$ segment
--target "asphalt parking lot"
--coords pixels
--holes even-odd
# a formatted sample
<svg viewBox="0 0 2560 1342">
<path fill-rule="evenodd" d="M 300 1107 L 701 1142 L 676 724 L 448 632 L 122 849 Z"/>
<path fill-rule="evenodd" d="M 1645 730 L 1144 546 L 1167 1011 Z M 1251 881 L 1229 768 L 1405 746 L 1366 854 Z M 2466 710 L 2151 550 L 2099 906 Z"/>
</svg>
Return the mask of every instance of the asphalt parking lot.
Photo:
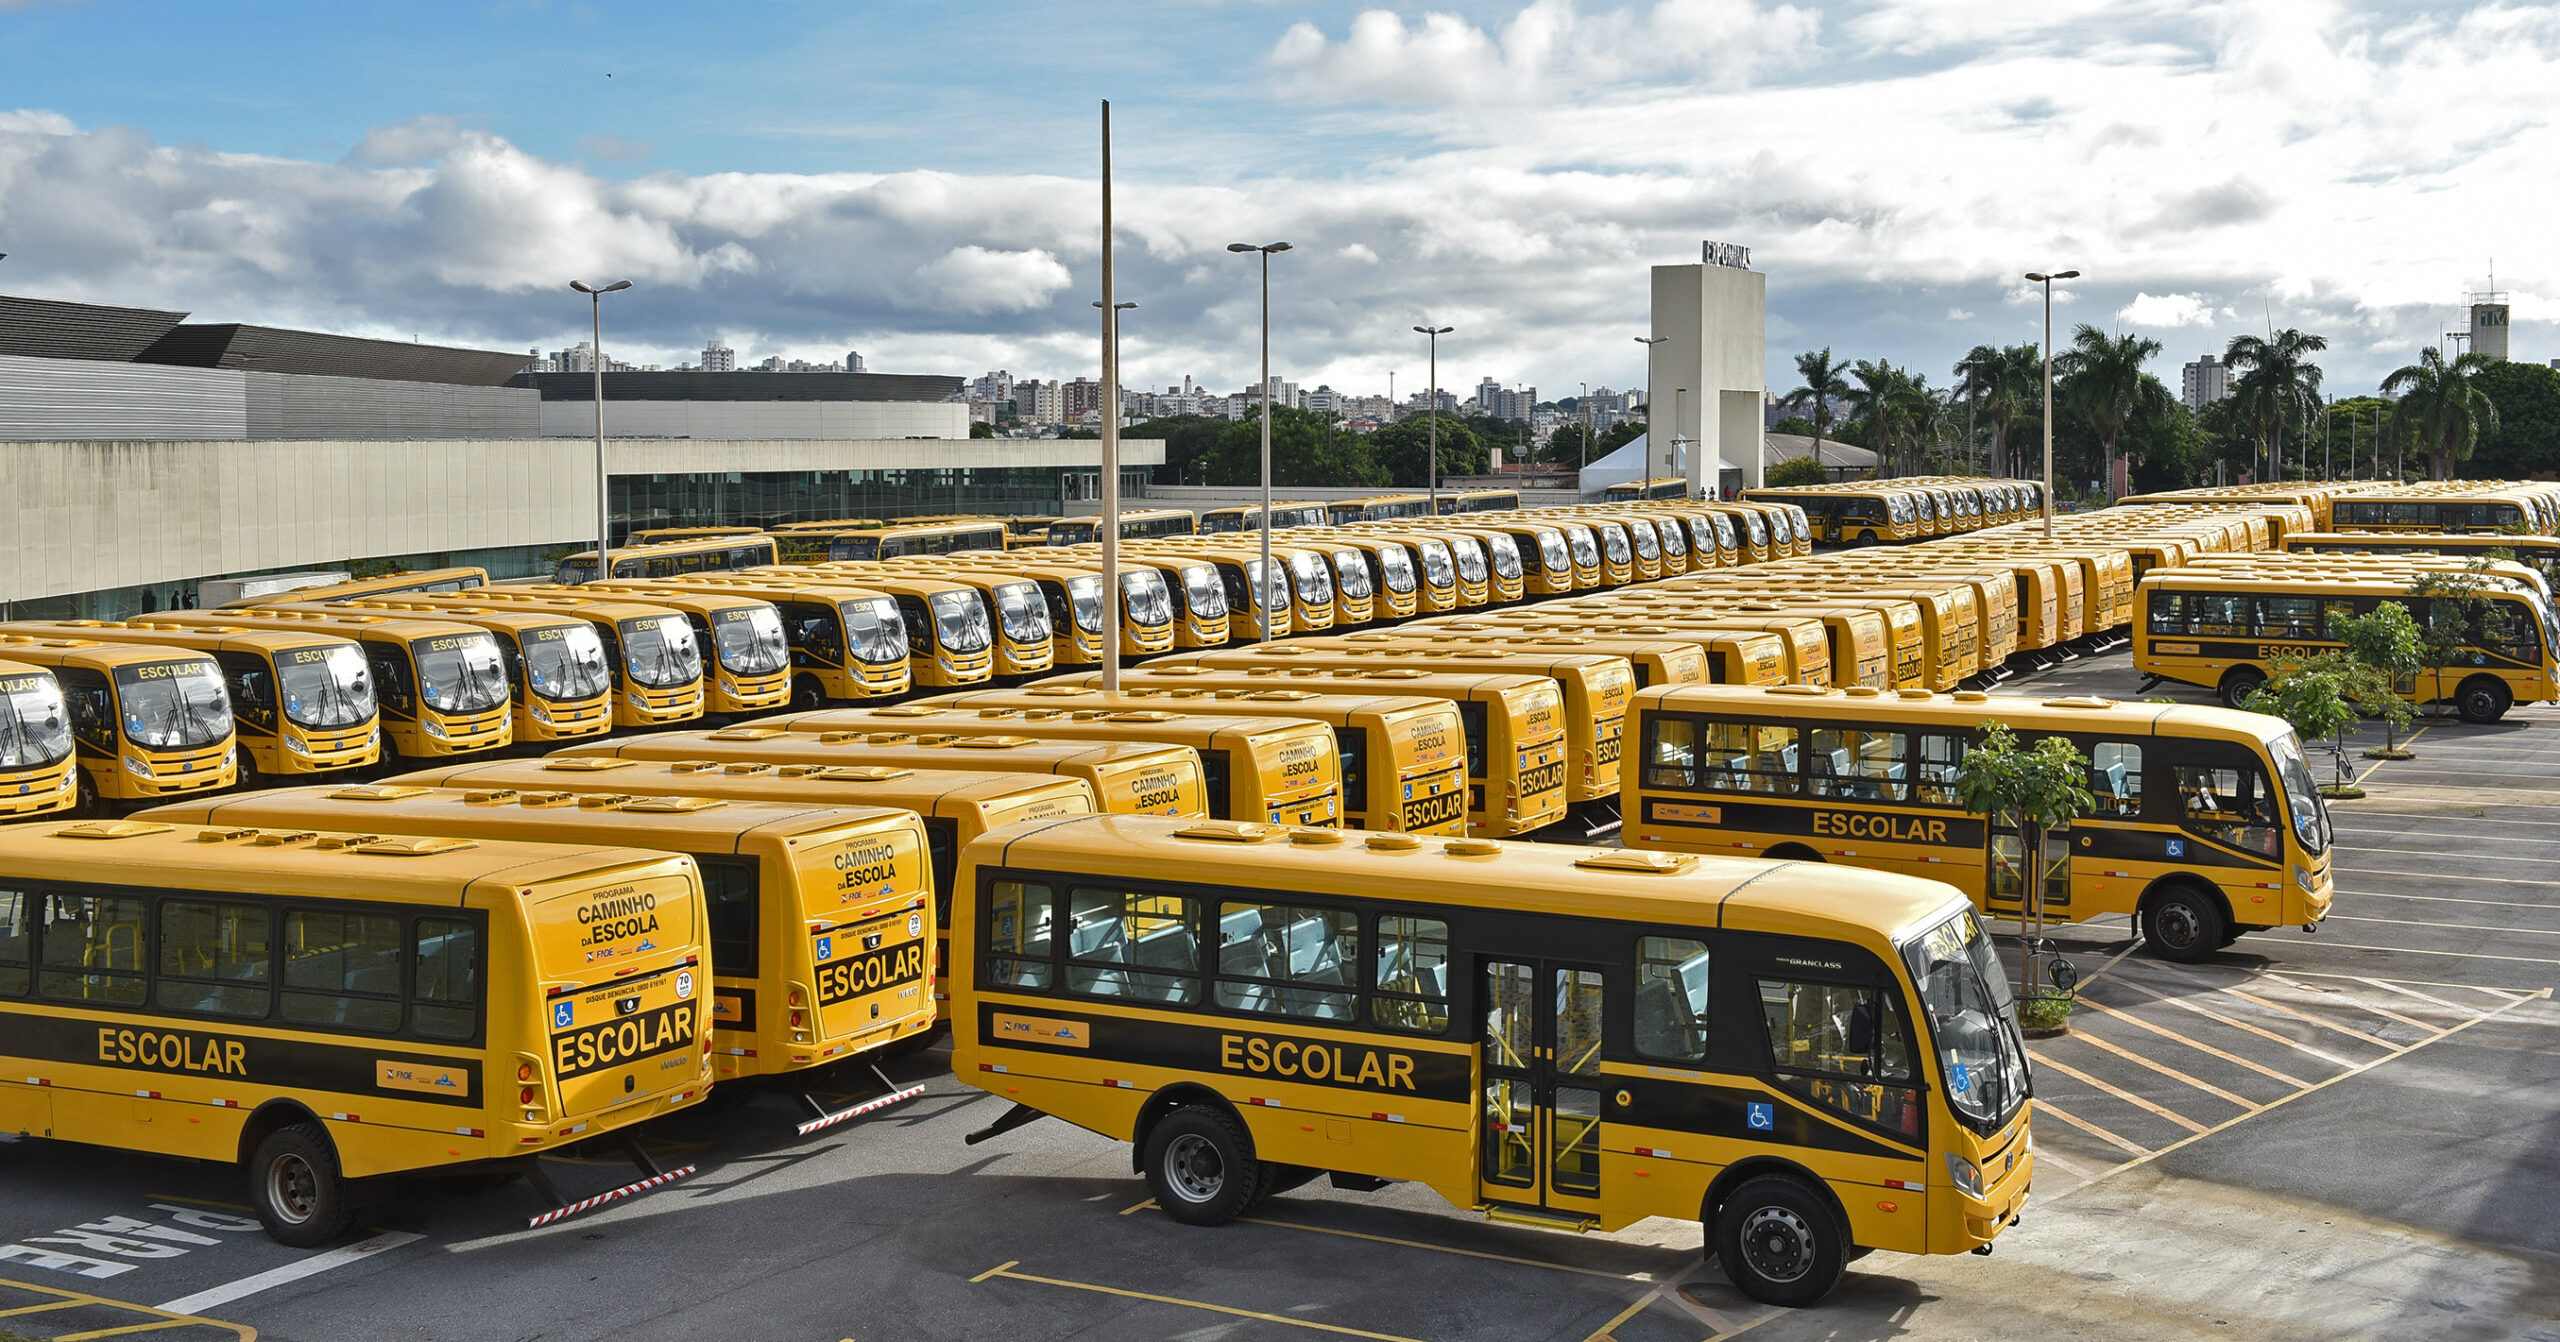
<svg viewBox="0 0 2560 1342">
<path fill-rule="evenodd" d="M 1122 1146 L 1045 1121 L 973 1148 L 960 1140 L 1003 1108 L 920 1055 L 890 1070 L 930 1084 L 923 1098 L 803 1140 L 782 1097 L 670 1120 L 649 1135 L 658 1158 L 703 1169 L 672 1189 L 533 1232 L 531 1192 L 419 1189 L 386 1207 L 343 1246 L 314 1255 L 280 1249 L 246 1220 L 234 1171 L 33 1141 L 0 1144 L 0 1327 L 30 1338 L 589 1339 L 1311 1338 L 1584 1340 L 1983 1338 L 2517 1338 L 2560 1341 L 2560 979 L 2560 710 L 2532 706 L 2494 727 L 2427 725 L 2413 761 L 2368 766 L 2367 799 L 2337 805 L 2339 902 L 2327 926 L 2249 936 L 2204 966 L 2171 966 L 2142 955 L 2120 918 L 2059 932 L 2085 983 L 2073 1033 L 2036 1044 L 2041 1178 L 2025 1218 L 1989 1258 L 1870 1255 L 1820 1308 L 1777 1312 L 1746 1301 L 1700 1258 L 1697 1226 L 1653 1221 L 1622 1234 L 1579 1236 L 1490 1224 L 1414 1188 L 1355 1195 L 1312 1185 L 1220 1230 L 1184 1228 L 1153 1210 Z M 2135 696 L 2135 677 L 2124 655 L 2078 661 L 2012 688 Z M 624 1181 L 629 1166 L 602 1155 L 559 1164 L 555 1177 L 571 1198 Z M 150 1251 L 97 1278 L 67 1266 L 100 1235 Z M 845 1100 L 878 1089 L 842 1077 Z"/>
</svg>

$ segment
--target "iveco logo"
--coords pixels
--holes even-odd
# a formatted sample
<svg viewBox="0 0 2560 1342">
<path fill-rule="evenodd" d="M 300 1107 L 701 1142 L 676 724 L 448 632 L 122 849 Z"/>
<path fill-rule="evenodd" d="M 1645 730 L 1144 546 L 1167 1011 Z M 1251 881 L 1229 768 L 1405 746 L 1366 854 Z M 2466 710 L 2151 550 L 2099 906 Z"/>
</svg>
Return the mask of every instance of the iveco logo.
<svg viewBox="0 0 2560 1342">
<path fill-rule="evenodd" d="M 615 1004 L 617 1016 L 628 1016 L 634 1014 L 639 1008 L 641 999 L 637 995 L 616 1000 Z"/>
</svg>

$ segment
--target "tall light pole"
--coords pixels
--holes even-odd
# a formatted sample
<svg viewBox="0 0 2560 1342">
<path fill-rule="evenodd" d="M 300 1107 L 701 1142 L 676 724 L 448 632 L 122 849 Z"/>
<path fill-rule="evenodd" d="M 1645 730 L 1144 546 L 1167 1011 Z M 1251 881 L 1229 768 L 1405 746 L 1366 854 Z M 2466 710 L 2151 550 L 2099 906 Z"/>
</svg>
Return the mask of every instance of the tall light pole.
<svg viewBox="0 0 2560 1342">
<path fill-rule="evenodd" d="M 1580 437 L 1581 468 L 1588 468 L 1588 447 L 1593 433 L 1592 424 L 1593 417 L 1589 401 L 1589 385 L 1587 381 L 1577 383 L 1581 390 L 1577 405 L 1577 417 L 1585 431 Z M 1580 485 L 1577 477 L 1577 491 Z"/>
<path fill-rule="evenodd" d="M 1269 643 L 1273 636 L 1270 613 L 1270 590 L 1274 581 L 1271 554 L 1272 475 L 1269 268 L 1271 254 L 1292 249 L 1286 241 L 1258 245 L 1242 243 L 1228 244 L 1230 253 L 1261 253 L 1261 384 L 1260 483 L 1261 487 L 1260 542 L 1260 577 L 1252 597 L 1255 603 L 1259 642 Z"/>
<path fill-rule="evenodd" d="M 595 434 L 594 438 L 598 535 L 596 578 L 607 581 L 613 576 L 610 563 L 608 521 L 608 477 L 604 441 L 603 410 L 603 377 L 605 362 L 600 335 L 600 295 L 630 289 L 633 283 L 626 279 L 597 288 L 579 280 L 571 280 L 570 287 L 591 297 L 591 345 L 594 375 L 593 386 Z"/>
<path fill-rule="evenodd" d="M 1119 362 L 1119 337 L 1118 322 L 1113 322 L 1111 332 L 1112 356 L 1115 367 Z M 1138 309 L 1139 305 L 1136 301 L 1122 301 L 1114 304 L 1115 311 L 1122 312 Z M 1099 310 L 1102 306 L 1100 300 L 1093 300 L 1088 305 Z M 1116 406 L 1111 411 L 1116 420 L 1120 412 Z"/>
<path fill-rule="evenodd" d="M 2042 284 L 2044 292 L 2043 365 L 2043 444 L 2044 464 L 2042 521 L 2044 535 L 2048 540 L 2052 537 L 2053 519 L 2053 363 L 2051 309 L 2052 282 L 2079 277 L 2080 271 L 2070 270 L 2050 274 L 2028 273 L 2025 279 Z"/>
<path fill-rule="evenodd" d="M 1653 431 L 1657 426 L 1654 414 L 1653 371 L 1652 356 L 1654 346 L 1667 342 L 1668 337 L 1634 337 L 1636 342 L 1646 347 L 1646 383 L 1647 387 L 1646 404 L 1648 449 L 1645 455 L 1644 476 L 1649 477 L 1651 468 L 1650 453 L 1654 444 Z"/>
<path fill-rule="evenodd" d="M 1429 439 L 1427 489 L 1431 516 L 1440 516 L 1436 447 L 1437 418 L 1439 390 L 1436 374 L 1436 341 L 1439 334 L 1450 333 L 1455 328 L 1446 326 L 1437 327 L 1417 325 L 1412 328 L 1416 333 L 1426 334 L 1429 342 L 1430 388 L 1428 395 Z"/>
</svg>

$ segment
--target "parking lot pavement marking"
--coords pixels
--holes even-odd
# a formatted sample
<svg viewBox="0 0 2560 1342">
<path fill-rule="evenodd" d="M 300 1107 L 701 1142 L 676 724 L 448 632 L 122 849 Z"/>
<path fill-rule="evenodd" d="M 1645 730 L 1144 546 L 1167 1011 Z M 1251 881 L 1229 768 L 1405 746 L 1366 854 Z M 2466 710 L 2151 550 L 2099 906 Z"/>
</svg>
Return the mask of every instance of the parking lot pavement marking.
<svg viewBox="0 0 2560 1342">
<path fill-rule="evenodd" d="M 2081 999 L 2074 1009 L 2093 1009 L 2106 1015 L 2220 1059 L 2259 1073 L 2294 1088 L 2306 1086 L 2310 1083 L 2250 1059 L 2225 1051 L 2153 1022 L 2092 1000 Z"/>
<path fill-rule="evenodd" d="M 2428 871 L 2423 878 L 2429 881 L 2451 880 L 2521 886 L 2560 886 L 2560 881 L 2511 876 L 2507 877 L 2466 875 Z M 2394 878 L 2411 875 L 2403 869 L 2381 869 L 2341 866 L 2332 867 L 2333 873 Z M 2440 858 L 2445 854 L 2434 854 Z"/>
<path fill-rule="evenodd" d="M 2050 1100 L 2039 1097 L 2032 1101 L 2036 1113 L 2048 1114 L 2139 1157 L 2150 1155 L 2150 1150 L 2099 1125 L 2074 1115 L 2053 1104 Z"/>
<path fill-rule="evenodd" d="M 1118 1215 L 1127 1216 L 1143 1210 L 1157 1207 L 1155 1201 L 1150 1197 L 1122 1210 Z"/>
<path fill-rule="evenodd" d="M 2272 1110 L 2366 1072 L 2515 1009 L 2529 1001 L 2549 999 L 2553 990 L 2545 988 L 2479 1014 L 2448 1028 L 2273 1101 L 2258 1111 L 2235 1116 L 2201 1133 L 2192 1135 L 2102 1172 L 2097 1178 L 2102 1179 L 2145 1164 Z"/>
<path fill-rule="evenodd" d="M 2329 917 L 2343 921 L 2419 927 L 2456 931 L 2474 931 L 2504 935 L 2527 935 L 2560 936 L 2560 929 L 2543 929 L 2520 927 L 2501 927 L 2443 922 L 2434 920 L 2397 919 L 2358 915 L 2333 914 Z"/>
<path fill-rule="evenodd" d="M 1310 1224 L 1242 1216 L 1238 1222 L 1329 1235 L 1453 1255 L 1623 1281 L 1642 1281 L 1650 1279 L 1650 1274 L 1627 1274 L 1527 1258 Z"/>
<path fill-rule="evenodd" d="M 0 1279 L 0 1288 L 30 1292 L 47 1298 L 47 1303 L 10 1310 L 0 1317 L 25 1316 L 58 1310 L 96 1308 L 145 1315 L 146 1322 L 51 1336 L 44 1342 L 72 1342 L 184 1327 L 203 1327 L 227 1332 L 240 1342 L 255 1342 L 257 1331 L 252 1327 L 66 1289 L 11 1279 Z"/>
<path fill-rule="evenodd" d="M 2417 992 L 2406 986 L 2378 978 L 2360 977 L 2356 980 L 2371 986 L 2467 1014 L 2471 1009 L 2435 996 Z M 2481 989 L 2492 993 L 2497 990 Z"/>
<path fill-rule="evenodd" d="M 2543 856 L 2525 856 L 2467 852 L 2459 855 L 2466 861 L 2506 861 L 2548 865 L 2550 858 Z M 2453 855 L 2439 850 L 2417 850 L 2359 845 L 2354 850 L 2359 854 L 2395 854 L 2439 858 Z"/>
<path fill-rule="evenodd" d="M 2036 1058 L 2036 1066 L 2049 1068 L 2126 1103 L 2144 1110 L 2194 1132 L 2204 1132 L 2208 1125 L 2194 1121 L 2163 1106 L 2047 1057 Z"/>
<path fill-rule="evenodd" d="M 2307 947 L 2373 951 L 2391 953 L 2543 965 L 2560 964 L 2560 958 L 2499 955 L 2475 952 L 2437 950 L 2406 946 L 2382 946 L 2360 943 L 2349 943 L 2323 938 L 2316 941 L 2307 940 L 2289 943 Z"/>
<path fill-rule="evenodd" d="M 191 1314 L 331 1270 L 425 1238 L 421 1234 L 387 1230 L 366 1239 L 168 1302 L 156 1308 L 176 1314 Z"/>
<path fill-rule="evenodd" d="M 1674 1286 L 1673 1282 L 1665 1282 L 1655 1286 L 1648 1292 L 1584 1338 L 1582 1342 L 1614 1342 L 1614 1333 L 1617 1328 L 1645 1310 Z"/>
<path fill-rule="evenodd" d="M 2037 1163 L 2041 1165 L 2049 1163 L 2085 1182 L 2094 1177 L 2096 1171 L 2058 1155 L 2048 1146 L 2039 1146 L 2035 1152 Z"/>
<path fill-rule="evenodd" d="M 2122 985 L 2161 1001 L 2242 1031 L 2320 1059 L 2343 1069 L 2355 1068 L 2356 1063 L 2252 1024 L 2234 1019 L 2186 999 L 2172 996 L 2127 979 L 2118 979 Z"/>
<path fill-rule="evenodd" d="M 1199 1310 L 1339 1335 L 1371 1339 L 1375 1342 L 1421 1342 L 1418 1339 L 1195 1300 L 1011 1271 L 1019 1259 L 991 1269 L 972 1279 L 973 1284 L 995 1279 L 1025 1282 Z"/>
<path fill-rule="evenodd" d="M 2244 1109 L 2252 1110 L 2263 1107 L 2257 1103 L 2086 1032 L 2076 1031 L 2066 1037 L 2099 1049 Z"/>
<path fill-rule="evenodd" d="M 2284 1014 L 2321 1028 L 2386 1049 L 2399 1047 L 2397 1043 L 2387 1038 L 2309 1013 L 2259 995 L 2236 988 L 2222 988 L 2222 992 L 2227 996 Z M 2421 1024 L 2422 1029 L 2435 1028 Z"/>
<path fill-rule="evenodd" d="M 2439 896 L 2414 895 L 2391 892 L 2371 891 L 2339 892 L 2341 897 L 2358 900 L 2371 899 L 2389 899 L 2432 902 L 2449 902 L 2468 905 L 2541 909 L 2549 909 L 2554 906 L 2548 901 L 2511 901 Z"/>
</svg>

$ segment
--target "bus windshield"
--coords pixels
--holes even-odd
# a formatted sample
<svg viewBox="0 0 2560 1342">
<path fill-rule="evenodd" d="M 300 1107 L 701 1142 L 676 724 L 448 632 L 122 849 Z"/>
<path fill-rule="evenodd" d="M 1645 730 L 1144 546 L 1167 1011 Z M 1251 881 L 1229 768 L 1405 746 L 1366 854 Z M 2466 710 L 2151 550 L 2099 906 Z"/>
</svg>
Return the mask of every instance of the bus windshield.
<svg viewBox="0 0 2560 1342">
<path fill-rule="evenodd" d="M 1343 596 L 1354 599 L 1368 598 L 1374 595 L 1366 564 L 1358 551 L 1346 550 L 1331 551 L 1338 577 L 1338 589 Z"/>
<path fill-rule="evenodd" d="M 702 658 L 690 622 L 674 615 L 632 618 L 617 622 L 623 644 L 626 667 L 633 680 L 650 688 L 673 689 L 697 683 L 702 677 Z"/>
<path fill-rule="evenodd" d="M 879 598 L 843 600 L 840 607 L 846 630 L 848 648 L 856 659 L 875 665 L 887 665 L 905 661 L 909 655 L 908 635 L 893 598 Z"/>
<path fill-rule="evenodd" d="M 1496 535 L 1486 540 L 1486 546 L 1490 554 L 1493 574 L 1504 581 L 1514 581 L 1522 578 L 1523 568 L 1516 543 L 1509 535 Z"/>
<path fill-rule="evenodd" d="M 1382 545 L 1376 552 L 1379 562 L 1380 574 L 1387 591 L 1400 594 L 1413 591 L 1415 584 L 1412 561 L 1403 547 L 1395 545 Z"/>
<path fill-rule="evenodd" d="M 1221 617 L 1227 614 L 1224 589 L 1215 565 L 1201 564 L 1184 567 L 1181 572 L 1187 602 L 1193 614 L 1204 619 Z"/>
<path fill-rule="evenodd" d="M 552 701 L 576 701 L 592 698 L 611 689 L 601 637 L 592 624 L 582 620 L 551 629 L 534 630 L 525 636 L 521 644 L 529 687 L 537 695 Z"/>
<path fill-rule="evenodd" d="M 1160 573 L 1150 569 L 1127 571 L 1122 576 L 1122 585 L 1129 617 L 1135 624 L 1150 627 L 1169 625 L 1172 619 L 1171 597 Z"/>
<path fill-rule="evenodd" d="M 1413 547 L 1419 556 L 1424 579 L 1432 588 L 1446 588 L 1455 584 L 1456 570 L 1450 548 L 1437 540 L 1421 540 Z M 1477 573 L 1470 581 L 1482 581 L 1482 563 L 1480 555 L 1476 560 Z M 1411 578 L 1408 572 L 1407 582 L 1410 587 Z"/>
<path fill-rule="evenodd" d="M 1565 533 L 1569 553 L 1574 564 L 1578 567 L 1589 567 L 1598 565 L 1601 561 L 1599 549 L 1589 529 L 1575 526 Z"/>
<path fill-rule="evenodd" d="M 1928 1031 L 1944 1071 L 1947 1099 L 1959 1119 L 1979 1133 L 1995 1132 L 2016 1113 L 2029 1094 L 2023 1039 L 2017 1032 L 2010 986 L 1986 935 L 1970 910 L 1959 912 L 1910 941 L 1901 950 L 1928 1017 Z"/>
<path fill-rule="evenodd" d="M 40 767 L 58 762 L 71 753 L 72 741 L 64 698 L 55 680 L 49 676 L 31 675 L 0 679 L 0 768 Z"/>
<path fill-rule="evenodd" d="M 1098 634 L 1102 626 L 1102 616 L 1099 601 L 1100 581 L 1098 577 L 1074 577 L 1067 584 L 1072 618 L 1078 630 L 1088 633 Z"/>
<path fill-rule="evenodd" d="M 986 650 L 991 644 L 991 627 L 984 603 L 974 589 L 930 592 L 927 599 L 936 627 L 936 636 L 942 648 L 955 653 L 972 653 Z"/>
<path fill-rule="evenodd" d="M 322 649 L 303 649 L 286 652 L 276 659 L 277 677 L 285 716 L 295 724 L 308 728 L 341 728 L 369 722 L 376 716 L 376 704 L 366 662 L 360 650 L 348 643 Z"/>
<path fill-rule="evenodd" d="M 788 660 L 787 639 L 778 611 L 768 603 L 719 611 L 712 625 L 719 664 L 731 672 L 743 675 L 762 675 L 781 670 Z"/>
<path fill-rule="evenodd" d="M 150 663 L 115 667 L 113 677 L 126 735 L 140 746 L 159 749 L 183 749 L 211 745 L 233 731 L 231 707 L 221 674 L 212 660 Z"/>
<path fill-rule="evenodd" d="M 476 713 L 504 704 L 508 696 L 507 679 L 495 637 L 484 631 L 464 635 L 444 636 L 413 640 L 412 648 L 422 695 L 428 706 L 447 713 Z"/>
<path fill-rule="evenodd" d="M 994 590 L 996 608 L 1005 637 L 1014 643 L 1027 645 L 1048 643 L 1053 636 L 1046 607 L 1040 596 L 1037 585 L 1029 582 L 999 584 Z"/>
<path fill-rule="evenodd" d="M 1542 564 L 1550 573 L 1568 570 L 1572 564 L 1572 555 L 1566 540 L 1561 534 L 1550 531 L 1535 532 Z"/>
<path fill-rule="evenodd" d="M 876 536 L 834 537 L 829 550 L 829 558 L 838 561 L 867 561 L 879 559 L 881 540 Z"/>
<path fill-rule="evenodd" d="M 2286 801 L 2291 822 L 2298 838 L 2309 854 L 2316 856 L 2328 850 L 2331 835 L 2329 819 L 2299 741 L 2293 733 L 2285 732 L 2268 742 L 2267 747 Z"/>
<path fill-rule="evenodd" d="M 1293 576 L 1304 599 L 1311 603 L 1329 602 L 1334 598 L 1333 585 L 1327 567 L 1322 558 L 1314 554 L 1301 552 L 1282 561 L 1283 566 Z"/>
</svg>

